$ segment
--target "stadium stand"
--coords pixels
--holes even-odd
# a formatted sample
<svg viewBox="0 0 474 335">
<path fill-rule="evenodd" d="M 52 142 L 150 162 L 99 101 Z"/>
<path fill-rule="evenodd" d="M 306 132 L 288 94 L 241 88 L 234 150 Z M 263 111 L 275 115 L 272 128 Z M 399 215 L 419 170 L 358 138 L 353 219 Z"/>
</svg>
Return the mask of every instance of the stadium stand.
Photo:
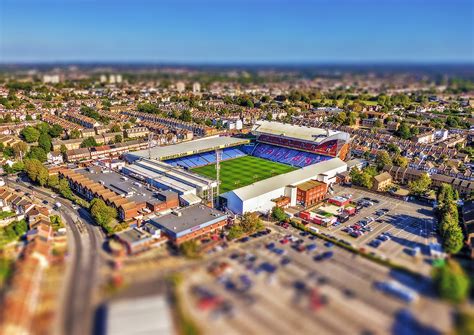
<svg viewBox="0 0 474 335">
<path fill-rule="evenodd" d="M 320 155 L 287 148 L 279 147 L 268 144 L 258 143 L 254 150 L 252 155 L 257 157 L 298 167 L 303 167 L 327 160 L 332 157 L 324 156 Z"/>
<path fill-rule="evenodd" d="M 333 140 L 323 143 L 319 145 L 296 140 L 293 140 L 266 135 L 261 135 L 258 137 L 258 141 L 261 142 L 283 146 L 312 152 L 318 154 L 334 156 L 337 154 L 337 140 Z"/>
<path fill-rule="evenodd" d="M 213 164 L 216 162 L 215 152 L 206 152 L 208 153 L 203 153 L 185 157 L 177 158 L 165 161 L 165 162 L 174 166 L 180 166 L 186 168 L 193 168 Z M 239 149 L 235 148 L 226 148 L 222 150 L 222 160 L 227 160 L 236 158 L 241 157 L 247 155 Z"/>
</svg>

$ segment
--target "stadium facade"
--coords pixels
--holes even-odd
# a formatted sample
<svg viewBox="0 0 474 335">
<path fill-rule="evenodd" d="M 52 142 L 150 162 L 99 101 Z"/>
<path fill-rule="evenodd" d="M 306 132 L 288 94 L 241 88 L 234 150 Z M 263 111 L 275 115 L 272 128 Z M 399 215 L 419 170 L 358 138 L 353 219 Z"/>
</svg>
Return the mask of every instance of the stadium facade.
<svg viewBox="0 0 474 335">
<path fill-rule="evenodd" d="M 297 185 L 312 180 L 330 185 L 334 182 L 336 174 L 348 170 L 344 161 L 349 151 L 350 135 L 344 132 L 292 125 L 269 121 L 258 121 L 251 131 L 256 137 L 256 141 L 226 136 L 214 136 L 167 146 L 150 148 L 150 149 L 125 154 L 125 159 L 132 163 L 123 168 L 123 172 L 161 189 L 170 189 L 180 194 L 180 199 L 189 204 L 197 203 L 198 198 L 209 199 L 209 194 L 216 196 L 217 181 L 194 173 L 191 169 L 216 163 L 216 150 L 221 150 L 221 160 L 231 160 L 248 155 L 300 168 L 294 171 L 259 181 L 247 186 L 222 194 L 219 201 L 223 206 L 238 214 L 253 211 L 268 212 L 275 204 L 275 199 L 283 199 L 293 206 L 297 203 Z"/>
<path fill-rule="evenodd" d="M 328 184 L 335 183 L 336 175 L 347 170 L 347 164 L 338 158 L 333 158 L 316 164 L 310 165 L 288 173 L 269 178 L 241 188 L 225 193 L 220 196 L 222 206 L 237 214 L 242 214 L 246 212 L 256 212 L 268 213 L 275 205 L 275 200 L 283 197 L 287 198 L 289 206 L 295 206 L 297 201 L 297 185 L 312 180 L 316 180 Z"/>
</svg>

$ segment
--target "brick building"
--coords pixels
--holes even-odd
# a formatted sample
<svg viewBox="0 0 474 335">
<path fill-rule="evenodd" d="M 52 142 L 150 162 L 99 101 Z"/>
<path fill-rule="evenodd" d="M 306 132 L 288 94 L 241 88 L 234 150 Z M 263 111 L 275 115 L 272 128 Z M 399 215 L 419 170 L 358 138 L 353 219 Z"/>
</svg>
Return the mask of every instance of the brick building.
<svg viewBox="0 0 474 335">
<path fill-rule="evenodd" d="M 315 180 L 312 180 L 296 185 L 297 189 L 297 203 L 301 204 L 306 207 L 314 204 L 318 202 L 323 200 L 327 192 L 327 184 Z"/>
</svg>

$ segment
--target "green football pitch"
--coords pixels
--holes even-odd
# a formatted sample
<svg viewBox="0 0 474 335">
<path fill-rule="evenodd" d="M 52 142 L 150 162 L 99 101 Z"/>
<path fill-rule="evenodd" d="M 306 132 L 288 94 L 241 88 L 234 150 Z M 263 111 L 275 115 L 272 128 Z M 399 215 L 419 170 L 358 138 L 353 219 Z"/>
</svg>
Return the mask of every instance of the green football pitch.
<svg viewBox="0 0 474 335">
<path fill-rule="evenodd" d="M 220 190 L 221 194 L 253 183 L 274 176 L 292 171 L 297 169 L 291 166 L 251 156 L 246 156 L 221 162 L 220 165 L 220 181 L 221 179 Z M 211 178 L 216 179 L 216 173 L 215 164 L 194 168 L 192 171 Z"/>
</svg>

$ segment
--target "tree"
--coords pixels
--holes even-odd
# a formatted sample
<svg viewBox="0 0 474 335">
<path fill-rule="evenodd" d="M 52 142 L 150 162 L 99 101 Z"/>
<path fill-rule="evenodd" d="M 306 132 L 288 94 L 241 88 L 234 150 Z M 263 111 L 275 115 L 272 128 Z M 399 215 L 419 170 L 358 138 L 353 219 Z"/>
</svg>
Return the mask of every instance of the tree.
<svg viewBox="0 0 474 335">
<path fill-rule="evenodd" d="M 116 124 L 115 124 L 111 127 L 110 131 L 113 132 L 120 132 L 121 130 L 121 129 L 120 125 Z"/>
<path fill-rule="evenodd" d="M 195 258 L 199 257 L 199 247 L 198 243 L 195 239 L 183 242 L 180 246 L 180 250 L 184 256 L 188 257 L 189 258 Z"/>
<path fill-rule="evenodd" d="M 72 190 L 71 191 L 68 181 L 64 178 L 60 178 L 59 181 L 57 188 L 58 192 L 64 197 L 70 200 L 74 199 L 74 196 Z"/>
<path fill-rule="evenodd" d="M 414 194 L 416 194 L 420 195 L 425 193 L 429 188 L 431 184 L 431 180 L 428 174 L 426 173 L 422 173 L 420 177 L 417 180 L 409 182 L 408 186 L 409 186 L 410 191 Z"/>
<path fill-rule="evenodd" d="M 248 212 L 243 215 L 243 216 L 240 222 L 240 226 L 241 226 L 243 231 L 248 234 L 263 229 L 263 224 L 257 213 L 253 212 L 254 213 Z"/>
<path fill-rule="evenodd" d="M 446 183 L 442 183 L 441 186 L 438 191 L 437 197 L 438 205 L 441 207 L 454 201 L 455 197 L 454 196 L 454 190 L 452 186 L 452 185 Z"/>
<path fill-rule="evenodd" d="M 80 146 L 82 148 L 94 147 L 98 145 L 94 137 L 87 137 L 87 138 L 83 140 Z"/>
<path fill-rule="evenodd" d="M 60 137 L 64 130 L 63 129 L 60 125 L 54 124 L 49 130 L 49 135 L 54 138 Z"/>
<path fill-rule="evenodd" d="M 40 133 L 38 130 L 31 126 L 28 126 L 21 130 L 20 134 L 25 141 L 29 143 L 35 142 L 38 141 L 40 134 Z"/>
<path fill-rule="evenodd" d="M 70 139 L 76 139 L 81 137 L 81 132 L 79 131 L 80 130 L 74 129 L 70 131 L 69 136 Z"/>
<path fill-rule="evenodd" d="M 408 166 L 408 162 L 409 162 L 407 158 L 399 155 L 395 155 L 393 159 L 393 164 L 400 167 L 405 168 Z"/>
<path fill-rule="evenodd" d="M 377 128 L 381 128 L 383 126 L 383 122 L 379 119 L 377 119 L 374 123 L 374 127 Z"/>
<path fill-rule="evenodd" d="M 445 265 L 435 269 L 433 276 L 438 292 L 442 298 L 455 303 L 460 303 L 466 300 L 469 293 L 470 284 L 468 276 L 464 272 L 461 266 L 453 260 L 448 260 Z"/>
<path fill-rule="evenodd" d="M 12 148 L 16 157 L 23 157 L 26 153 L 28 150 L 28 145 L 24 142 L 23 141 L 13 144 Z"/>
<path fill-rule="evenodd" d="M 49 134 L 47 133 L 41 133 L 38 140 L 38 146 L 42 148 L 46 153 L 50 152 L 52 147 L 51 138 Z"/>
<path fill-rule="evenodd" d="M 265 119 L 268 121 L 272 121 L 273 117 L 273 114 L 270 112 L 269 111 L 266 115 Z"/>
<path fill-rule="evenodd" d="M 46 169 L 40 161 L 36 159 L 28 159 L 24 161 L 25 171 L 30 179 L 34 182 L 37 182 L 38 178 L 39 175 L 41 170 L 44 169 L 47 171 Z"/>
<path fill-rule="evenodd" d="M 127 122 L 127 124 L 126 122 L 123 126 L 123 129 L 126 130 L 131 128 L 131 124 Z"/>
<path fill-rule="evenodd" d="M 383 167 L 387 165 L 390 166 L 392 165 L 392 161 L 387 151 L 386 151 L 383 150 L 378 152 L 376 158 L 375 163 L 376 161 L 377 168 L 379 171 L 383 169 Z"/>
<path fill-rule="evenodd" d="M 43 148 L 39 147 L 32 147 L 27 155 L 28 158 L 32 159 L 36 159 L 42 162 L 45 162 L 47 159 L 47 155 Z"/>
<path fill-rule="evenodd" d="M 396 132 L 397 136 L 398 136 L 403 139 L 407 139 L 411 138 L 411 132 L 410 128 L 408 124 L 404 122 L 402 122 Z"/>
<path fill-rule="evenodd" d="M 23 171 L 25 167 L 23 162 L 22 161 L 18 161 L 18 162 L 13 163 L 11 167 L 13 171 L 13 173 L 17 173 Z"/>
<path fill-rule="evenodd" d="M 56 175 L 50 175 L 48 178 L 47 183 L 48 187 L 55 189 L 58 187 L 59 183 L 59 177 Z"/>
<path fill-rule="evenodd" d="M 37 178 L 37 182 L 38 182 L 41 187 L 42 185 L 42 187 L 46 185 L 48 181 L 49 173 L 47 169 L 43 167 L 39 170 L 39 172 Z"/>
<path fill-rule="evenodd" d="M 68 151 L 67 147 L 63 144 L 61 144 L 60 149 L 61 154 L 65 155 L 67 152 Z"/>
<path fill-rule="evenodd" d="M 230 227 L 227 237 L 229 240 L 233 240 L 241 237 L 244 233 L 242 228 L 239 224 L 235 224 Z"/>
<path fill-rule="evenodd" d="M 287 217 L 283 209 L 279 207 L 275 206 L 272 208 L 272 212 L 271 214 L 273 219 L 274 219 L 279 222 L 285 220 Z"/>
<path fill-rule="evenodd" d="M 99 198 L 94 198 L 91 202 L 91 206 L 90 208 L 91 214 L 94 219 L 98 225 L 105 228 L 117 217 L 117 213 L 115 209 L 109 206 L 107 206 L 103 200 Z"/>
<path fill-rule="evenodd" d="M 122 135 L 118 134 L 116 136 L 115 134 L 114 141 L 116 143 L 121 143 L 123 140 Z"/>
<path fill-rule="evenodd" d="M 183 121 L 188 122 L 192 121 L 192 116 L 190 111 L 188 110 L 183 110 L 180 115 L 179 119 Z"/>
<path fill-rule="evenodd" d="M 462 248 L 463 246 L 464 240 L 464 236 L 461 228 L 457 223 L 456 225 L 450 226 L 445 232 L 443 236 L 443 245 L 444 249 L 447 253 L 454 254 L 458 253 Z"/>
</svg>

